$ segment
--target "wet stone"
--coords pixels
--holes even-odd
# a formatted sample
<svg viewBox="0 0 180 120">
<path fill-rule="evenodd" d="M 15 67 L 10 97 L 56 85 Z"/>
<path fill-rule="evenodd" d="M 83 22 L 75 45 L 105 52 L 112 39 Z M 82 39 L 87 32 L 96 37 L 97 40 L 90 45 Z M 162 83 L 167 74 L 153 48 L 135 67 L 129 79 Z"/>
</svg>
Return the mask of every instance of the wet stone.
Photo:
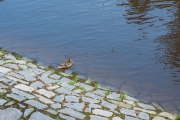
<svg viewBox="0 0 180 120">
<path fill-rule="evenodd" d="M 36 95 L 39 99 L 41 101 L 45 103 L 50 104 L 55 103 L 49 99 L 46 98 L 42 96 L 35 94 L 35 97 Z"/>
<path fill-rule="evenodd" d="M 110 117 L 114 114 L 111 112 L 99 109 L 95 109 L 91 111 L 93 112 L 91 113 L 98 115 L 104 116 L 106 117 Z"/>
<path fill-rule="evenodd" d="M 3 99 L 0 99 L 0 105 L 5 105 L 3 104 L 7 102 L 7 101 Z"/>
<path fill-rule="evenodd" d="M 36 112 L 32 114 L 28 120 L 39 120 L 39 118 L 42 120 L 54 120 L 54 119 L 50 117 L 39 112 Z"/>
<path fill-rule="evenodd" d="M 23 116 L 26 117 L 35 110 L 33 109 L 35 108 L 29 108 L 27 109 L 26 109 Z"/>
<path fill-rule="evenodd" d="M 11 93 L 12 94 L 7 94 L 6 96 L 14 99 L 18 101 L 22 101 L 25 100 L 25 97 L 21 96 Z"/>
<path fill-rule="evenodd" d="M 60 95 L 56 96 L 53 100 L 53 101 L 62 102 L 64 99 L 64 95 Z"/>
<path fill-rule="evenodd" d="M 102 106 L 107 107 L 105 108 L 113 109 L 113 110 L 117 108 L 117 106 L 109 102 L 102 100 Z"/>
<path fill-rule="evenodd" d="M 92 103 L 100 103 L 100 100 L 93 99 L 88 97 L 82 97 L 82 101 Z"/>
<path fill-rule="evenodd" d="M 33 83 L 29 86 L 35 89 L 41 88 L 45 85 L 41 82 L 37 81 Z"/>
<path fill-rule="evenodd" d="M 139 118 L 145 120 L 149 120 L 149 115 L 146 113 L 142 112 L 141 111 L 138 115 Z"/>
<path fill-rule="evenodd" d="M 90 120 L 108 120 L 108 118 L 103 117 L 94 115 L 90 115 Z"/>
<path fill-rule="evenodd" d="M 15 108 L 8 108 L 4 110 L 0 110 L 0 116 L 1 120 L 19 120 L 22 114 L 23 113 L 19 110 Z"/>
<path fill-rule="evenodd" d="M 0 72 L 3 73 L 7 73 L 11 71 L 11 69 L 3 67 L 0 66 Z"/>
<path fill-rule="evenodd" d="M 66 120 L 77 120 L 75 118 L 61 114 L 59 114 L 59 118 L 60 117 Z"/>
<path fill-rule="evenodd" d="M 115 92 L 111 92 L 107 97 L 107 98 L 115 100 L 119 100 L 118 99 L 120 96 L 120 94 L 118 94 Z"/>
<path fill-rule="evenodd" d="M 122 114 L 134 116 L 136 117 L 136 114 L 134 110 L 124 109 L 126 108 L 121 108 L 120 111 Z"/>
<path fill-rule="evenodd" d="M 61 108 L 61 104 L 57 103 L 55 103 L 50 106 L 55 109 L 60 109 Z"/>
<path fill-rule="evenodd" d="M 32 95 L 27 93 L 15 88 L 12 88 L 12 92 L 21 96 L 25 97 L 29 99 L 36 98 Z"/>
<path fill-rule="evenodd" d="M 35 107 L 39 109 L 42 109 L 47 108 L 47 105 L 45 105 L 41 103 L 34 100 L 29 100 L 25 102 L 27 104 Z"/>
<path fill-rule="evenodd" d="M 18 70 L 20 68 L 15 64 L 6 64 L 3 66 L 13 69 Z"/>
<path fill-rule="evenodd" d="M 84 103 L 66 103 L 62 106 L 65 106 L 69 108 L 74 109 L 78 111 L 82 111 L 82 110 L 84 107 Z"/>
<path fill-rule="evenodd" d="M 19 85 L 15 85 L 14 87 L 21 90 L 31 92 L 35 89 L 33 88 L 23 84 L 17 84 Z"/>
<path fill-rule="evenodd" d="M 75 96 L 65 96 L 66 103 L 67 102 L 79 102 L 79 98 Z"/>
<path fill-rule="evenodd" d="M 54 97 L 56 94 L 50 91 L 48 91 L 44 89 L 40 89 L 35 92 L 38 92 L 40 94 L 41 94 L 49 98 Z"/>
<path fill-rule="evenodd" d="M 155 108 L 151 105 L 146 104 L 142 103 L 137 103 L 138 105 L 139 106 L 144 109 L 155 110 Z"/>
<path fill-rule="evenodd" d="M 126 115 L 124 120 L 140 120 L 138 119 L 133 117 L 127 116 Z"/>
<path fill-rule="evenodd" d="M 60 79 L 60 75 L 53 74 L 53 75 L 48 76 L 53 79 L 57 79 L 56 80 Z"/>
<path fill-rule="evenodd" d="M 83 119 L 87 116 L 83 114 L 72 109 L 68 108 L 65 108 L 58 111 L 58 112 L 62 113 L 67 114 L 70 116 L 80 119 Z"/>
</svg>

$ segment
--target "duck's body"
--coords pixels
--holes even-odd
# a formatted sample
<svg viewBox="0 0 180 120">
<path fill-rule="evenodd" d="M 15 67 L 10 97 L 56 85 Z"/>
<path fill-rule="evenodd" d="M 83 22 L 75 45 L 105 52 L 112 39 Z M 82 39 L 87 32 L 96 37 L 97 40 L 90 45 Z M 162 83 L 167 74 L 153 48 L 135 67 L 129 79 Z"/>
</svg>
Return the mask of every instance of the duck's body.
<svg viewBox="0 0 180 120">
<path fill-rule="evenodd" d="M 65 61 L 62 63 L 61 64 L 58 68 L 66 69 L 71 67 L 73 64 L 72 58 L 70 56 L 69 60 Z"/>
</svg>

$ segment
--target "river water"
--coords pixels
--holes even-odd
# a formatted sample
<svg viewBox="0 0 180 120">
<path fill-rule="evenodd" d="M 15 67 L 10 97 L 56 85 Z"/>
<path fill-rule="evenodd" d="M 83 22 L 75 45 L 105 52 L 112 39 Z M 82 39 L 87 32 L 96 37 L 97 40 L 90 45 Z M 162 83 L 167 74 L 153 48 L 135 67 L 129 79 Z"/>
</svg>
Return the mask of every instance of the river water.
<svg viewBox="0 0 180 120">
<path fill-rule="evenodd" d="M 40 63 L 44 65 L 52 65 L 56 67 L 71 55 L 75 65 L 69 69 L 87 77 L 90 78 L 100 83 L 119 90 L 125 90 L 131 95 L 141 100 L 157 103 L 167 110 L 172 111 L 179 111 L 178 107 L 180 104 L 180 3 L 175 0 L 118 0 L 93 0 L 89 1 L 79 0 L 56 0 L 52 1 L 36 0 L 1 0 L 0 5 L 0 46 L 5 49 L 17 52 L 26 57 L 37 60 Z"/>
</svg>

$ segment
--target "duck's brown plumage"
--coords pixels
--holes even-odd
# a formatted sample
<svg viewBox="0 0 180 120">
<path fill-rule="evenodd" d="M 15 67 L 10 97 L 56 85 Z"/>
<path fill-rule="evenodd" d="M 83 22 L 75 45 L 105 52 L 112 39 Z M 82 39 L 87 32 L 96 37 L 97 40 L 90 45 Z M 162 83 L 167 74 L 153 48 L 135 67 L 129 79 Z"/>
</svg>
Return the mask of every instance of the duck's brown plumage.
<svg viewBox="0 0 180 120">
<path fill-rule="evenodd" d="M 62 63 L 61 64 L 58 68 L 62 68 L 65 69 L 70 68 L 73 64 L 72 58 L 70 56 L 70 58 Z"/>
</svg>

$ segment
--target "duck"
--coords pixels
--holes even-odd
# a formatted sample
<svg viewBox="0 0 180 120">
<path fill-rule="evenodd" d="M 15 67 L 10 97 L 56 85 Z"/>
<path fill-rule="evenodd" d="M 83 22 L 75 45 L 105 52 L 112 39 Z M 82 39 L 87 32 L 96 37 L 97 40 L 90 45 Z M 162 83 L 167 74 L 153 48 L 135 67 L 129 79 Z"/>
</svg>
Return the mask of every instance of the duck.
<svg viewBox="0 0 180 120">
<path fill-rule="evenodd" d="M 70 58 L 62 63 L 61 62 L 60 66 L 57 67 L 61 69 L 66 69 L 71 67 L 73 64 L 72 57 L 70 55 Z"/>
</svg>

